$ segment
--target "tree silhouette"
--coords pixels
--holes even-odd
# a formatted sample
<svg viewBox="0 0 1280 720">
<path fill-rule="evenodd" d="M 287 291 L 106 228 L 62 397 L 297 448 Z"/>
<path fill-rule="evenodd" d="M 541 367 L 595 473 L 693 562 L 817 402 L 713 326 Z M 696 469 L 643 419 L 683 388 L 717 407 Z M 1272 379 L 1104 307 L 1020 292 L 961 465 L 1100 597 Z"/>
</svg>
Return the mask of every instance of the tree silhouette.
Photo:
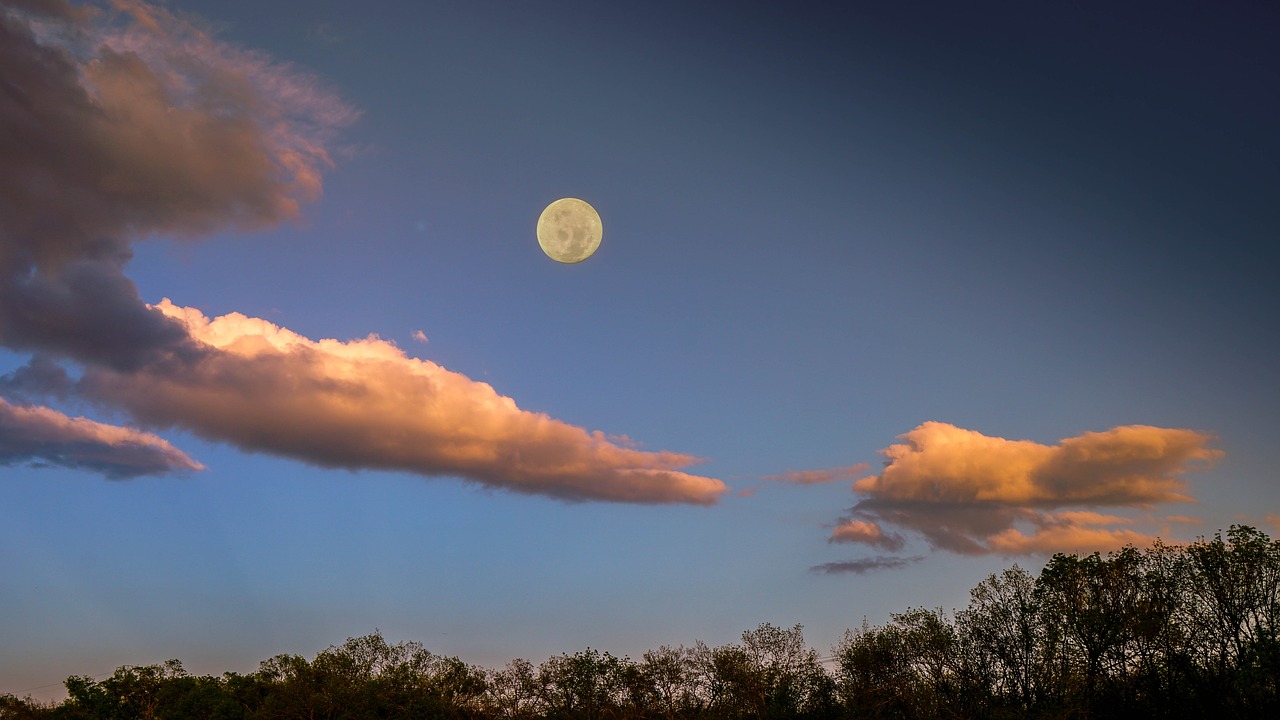
<svg viewBox="0 0 1280 720">
<path fill-rule="evenodd" d="M 1015 565 L 973 587 L 968 606 L 949 617 L 940 610 L 909 608 L 878 627 L 864 621 L 831 649 L 835 667 L 829 672 L 804 639 L 801 625 L 785 628 L 766 623 L 743 633 L 740 642 L 721 646 L 661 647 L 634 661 L 592 649 L 554 656 L 537 666 L 520 658 L 495 671 L 431 653 L 419 643 L 390 644 L 377 632 L 327 648 L 311 660 L 287 653 L 268 658 L 252 673 L 193 677 L 174 659 L 157 665 L 121 667 L 107 679 L 67 678 L 67 700 L 52 705 L 0 694 L 0 720 L 541 720 L 838 720 L 860 718 L 1259 718 L 1280 717 L 1280 544 L 1251 526 L 1236 526 L 1185 546 L 1128 547 L 1105 555 L 1054 555 L 1036 577 Z"/>
</svg>

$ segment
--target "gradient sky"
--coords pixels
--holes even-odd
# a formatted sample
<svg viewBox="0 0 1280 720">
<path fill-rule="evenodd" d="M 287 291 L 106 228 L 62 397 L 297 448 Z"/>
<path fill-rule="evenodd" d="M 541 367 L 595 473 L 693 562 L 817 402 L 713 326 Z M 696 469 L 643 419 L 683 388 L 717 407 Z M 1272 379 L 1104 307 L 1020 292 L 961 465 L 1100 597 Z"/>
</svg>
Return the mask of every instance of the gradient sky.
<svg viewBox="0 0 1280 720">
<path fill-rule="evenodd" d="M 0 507 L 0 691 L 58 698 L 64 677 L 178 658 L 194 673 L 247 672 L 276 652 L 306 655 L 372 630 L 489 667 L 591 647 L 634 656 L 663 644 L 726 643 L 762 622 L 804 625 L 809 644 L 825 651 L 847 629 L 913 606 L 963 608 L 970 587 L 1012 561 L 1036 570 L 1050 554 L 1192 538 L 1241 521 L 1278 531 L 1280 292 L 1271 258 L 1280 227 L 1279 54 L 1275 3 L 851 3 L 847 9 L 771 3 L 471 3 L 178 0 L 165 4 L 0 0 Z M 604 219 L 601 250 L 581 265 L 558 265 L 541 254 L 533 230 L 542 207 L 561 196 L 587 199 Z"/>
</svg>

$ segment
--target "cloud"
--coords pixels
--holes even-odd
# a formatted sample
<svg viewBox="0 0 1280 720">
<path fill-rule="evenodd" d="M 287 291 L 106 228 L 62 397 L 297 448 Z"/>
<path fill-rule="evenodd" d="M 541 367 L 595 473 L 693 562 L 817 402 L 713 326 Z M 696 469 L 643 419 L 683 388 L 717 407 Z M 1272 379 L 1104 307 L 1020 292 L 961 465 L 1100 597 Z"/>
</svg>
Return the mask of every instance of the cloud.
<svg viewBox="0 0 1280 720">
<path fill-rule="evenodd" d="M 203 466 L 157 436 L 133 429 L 100 423 L 82 417 L 72 418 L 48 408 L 12 405 L 0 397 L 0 467 L 29 462 L 42 462 L 63 467 L 97 472 L 113 479 L 126 479 L 139 476 L 201 470 Z"/>
<path fill-rule="evenodd" d="M 1126 545 L 1145 546 L 1152 544 L 1156 540 L 1154 536 L 1125 529 L 1114 529 L 1082 526 L 1064 522 L 1051 522 L 1041 526 L 1031 535 L 1025 535 L 1016 528 L 1009 528 L 987 538 L 987 544 L 993 552 L 1009 555 L 1106 552 Z"/>
<path fill-rule="evenodd" d="M 865 472 L 871 467 L 864 463 L 854 465 L 820 470 L 789 471 L 781 474 L 763 476 L 764 480 L 802 485 L 810 485 L 848 479 Z"/>
<path fill-rule="evenodd" d="M 833 543 L 861 543 L 893 552 L 901 550 L 905 543 L 905 539 L 900 534 L 894 533 L 885 534 L 879 524 L 872 521 L 853 518 L 845 520 L 836 525 L 829 540 Z"/>
<path fill-rule="evenodd" d="M 180 426 L 204 437 L 329 467 L 401 470 L 426 475 L 458 475 L 490 487 L 573 500 L 710 504 L 728 489 L 721 481 L 679 471 L 699 459 L 685 454 L 639 451 L 620 440 L 524 410 L 489 386 L 427 361 L 409 357 L 392 343 L 373 337 L 349 342 L 310 340 L 269 322 L 235 313 L 211 319 L 195 309 L 175 306 L 166 299 L 156 309 L 183 326 L 202 351 L 197 361 L 155 364 L 128 373 L 105 368 L 88 368 L 77 385 L 86 396 L 129 411 L 139 422 L 151 426 Z"/>
<path fill-rule="evenodd" d="M 428 338 L 422 330 L 415 330 L 412 334 L 412 338 L 417 341 L 424 344 L 429 342 Z"/>
<path fill-rule="evenodd" d="M 19 399 L 31 399 L 38 397 L 51 395 L 60 398 L 65 398 L 73 391 L 73 383 L 66 370 L 53 359 L 43 355 L 35 355 L 23 366 L 7 374 L 0 377 L 0 397 L 7 397 Z"/>
<path fill-rule="evenodd" d="M 297 219 L 301 206 L 318 198 L 336 132 L 359 115 L 314 78 L 289 65 L 219 42 L 196 23 L 162 7 L 135 0 L 76 8 L 56 0 L 25 0 L 0 7 L 0 259 L 0 346 L 35 354 L 31 363 L 3 380 L 11 396 L 41 389 L 53 394 L 73 392 L 129 414 L 148 427 L 178 427 L 252 451 L 272 453 L 327 467 L 387 469 L 463 477 L 486 486 L 571 500 L 712 504 L 727 490 L 722 481 L 681 472 L 699 459 L 685 454 L 641 451 L 623 437 L 607 436 L 524 410 L 489 386 L 404 353 L 376 337 L 349 342 L 313 341 L 262 320 L 233 313 L 214 319 L 168 302 L 148 306 L 124 273 L 134 243 L 155 236 L 190 240 L 223 230 L 250 231 Z M 69 360 L 84 368 L 73 384 L 61 364 Z"/>
<path fill-rule="evenodd" d="M 132 255 L 128 243 L 154 235 L 191 239 L 221 229 L 253 230 L 298 217 L 300 205 L 320 195 L 319 171 L 330 162 L 325 143 L 335 129 L 354 120 L 356 114 L 304 73 L 218 42 L 195 26 L 159 7 L 117 0 L 122 14 L 52 2 L 0 7 L 0 144 L 0 344 L 14 349 L 42 351 L 125 369 L 190 350 L 180 327 L 142 303 L 122 269 Z"/>
<path fill-rule="evenodd" d="M 891 570 L 902 569 L 923 559 L 923 556 L 902 557 L 886 556 L 873 557 L 850 561 L 826 563 L 810 567 L 811 571 L 824 574 L 842 574 L 846 573 L 861 574 L 883 570 Z"/>
<path fill-rule="evenodd" d="M 1108 526 L 1132 524 L 1132 519 L 1081 508 L 1146 508 L 1170 502 L 1193 502 L 1180 475 L 1206 467 L 1223 454 L 1208 446 L 1213 436 L 1197 431 L 1134 425 L 1067 438 L 1054 445 L 992 437 L 941 422 L 927 422 L 899 437 L 905 441 L 880 451 L 889 459 L 880 473 L 855 481 L 852 489 L 863 497 L 851 510 L 853 519 L 838 527 L 831 539 L 878 543 L 884 524 L 919 533 L 933 547 L 966 554 L 1022 554 L 1109 549 L 1128 543 L 1141 544 L 1154 539 L 1136 530 Z"/>
</svg>

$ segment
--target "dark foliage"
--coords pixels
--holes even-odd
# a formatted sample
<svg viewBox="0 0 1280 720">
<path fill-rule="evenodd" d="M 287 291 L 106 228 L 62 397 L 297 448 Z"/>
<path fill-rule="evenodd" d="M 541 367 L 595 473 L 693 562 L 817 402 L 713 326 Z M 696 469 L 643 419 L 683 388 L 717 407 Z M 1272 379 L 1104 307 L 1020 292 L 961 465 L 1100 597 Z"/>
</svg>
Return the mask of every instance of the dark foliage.
<svg viewBox="0 0 1280 720">
<path fill-rule="evenodd" d="M 519 659 L 496 671 L 430 653 L 418 643 L 389 644 L 377 633 L 328 648 L 311 660 L 286 654 L 263 661 L 255 674 L 192 677 L 176 659 L 159 665 L 121 668 L 102 681 L 73 676 L 66 681 L 68 699 L 53 706 L 0 694 L 0 720 L 392 720 L 762 720 L 844 718 L 1280 718 L 1280 544 L 1252 527 L 1234 526 L 1228 532 L 1184 546 L 1129 547 L 1105 556 L 1054 555 L 1036 578 L 1016 565 L 973 588 L 969 606 L 953 615 L 917 608 L 893 615 L 889 624 L 850 631 L 833 649 L 830 668 L 805 642 L 799 625 L 789 629 L 766 624 L 743 634 L 740 645 L 658 648 L 637 661 L 590 649 L 549 659 L 538 666 Z"/>
</svg>

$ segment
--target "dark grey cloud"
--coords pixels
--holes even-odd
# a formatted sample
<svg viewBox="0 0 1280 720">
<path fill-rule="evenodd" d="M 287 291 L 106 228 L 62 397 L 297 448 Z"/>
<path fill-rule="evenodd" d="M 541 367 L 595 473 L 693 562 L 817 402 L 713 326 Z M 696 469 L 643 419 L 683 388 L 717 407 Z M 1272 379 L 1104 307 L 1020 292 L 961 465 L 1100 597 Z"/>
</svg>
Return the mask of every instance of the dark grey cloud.
<svg viewBox="0 0 1280 720">
<path fill-rule="evenodd" d="M 19 399 L 33 401 L 37 398 L 50 397 L 66 398 L 73 391 L 73 382 L 65 368 L 46 355 L 34 355 L 26 364 L 15 370 L 0 377 L 0 398 Z"/>
<path fill-rule="evenodd" d="M 356 114 L 303 75 L 222 45 L 165 10 L 140 3 L 120 3 L 126 22 L 107 21 L 112 14 L 59 2 L 6 1 L 0 8 L 0 345 L 21 351 L 44 352 L 123 370 L 198 353 L 179 324 L 144 304 L 123 269 L 131 257 L 130 243 L 155 235 L 190 239 L 221 229 L 251 230 L 296 217 L 301 204 L 319 196 L 319 169 L 329 162 L 321 140 L 334 127 L 350 121 Z M 44 15 L 39 27 L 29 18 Z"/>
<path fill-rule="evenodd" d="M 892 556 L 876 556 L 857 560 L 827 563 L 810 567 L 811 571 L 823 574 L 863 574 L 885 570 L 895 570 L 904 568 L 923 559 L 923 556 L 900 557 Z"/>
</svg>

